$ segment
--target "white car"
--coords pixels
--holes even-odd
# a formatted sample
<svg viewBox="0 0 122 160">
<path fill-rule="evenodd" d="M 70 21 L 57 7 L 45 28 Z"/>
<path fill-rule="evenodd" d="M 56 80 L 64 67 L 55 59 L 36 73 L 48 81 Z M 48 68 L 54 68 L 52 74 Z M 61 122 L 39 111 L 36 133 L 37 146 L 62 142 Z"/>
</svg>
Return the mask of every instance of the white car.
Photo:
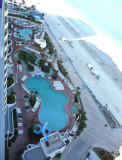
<svg viewBox="0 0 122 160">
<path fill-rule="evenodd" d="M 96 78 L 99 78 L 99 73 L 96 71 L 90 61 L 88 64 L 87 62 L 87 66 L 90 70 L 92 74 L 96 76 Z"/>
</svg>

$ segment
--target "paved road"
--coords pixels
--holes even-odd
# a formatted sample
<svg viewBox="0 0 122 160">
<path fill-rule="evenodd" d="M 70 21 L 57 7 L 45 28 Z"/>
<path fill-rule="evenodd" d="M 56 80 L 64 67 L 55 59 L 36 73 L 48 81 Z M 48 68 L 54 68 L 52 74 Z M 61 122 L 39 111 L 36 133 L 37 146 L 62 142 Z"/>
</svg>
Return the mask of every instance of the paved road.
<svg viewBox="0 0 122 160">
<path fill-rule="evenodd" d="M 91 147 L 87 145 L 84 141 L 79 138 L 77 138 L 73 143 L 72 141 L 72 145 L 71 143 L 69 148 L 68 146 L 68 148 L 62 155 L 61 160 L 68 160 L 66 159 L 73 160 L 80 160 L 85 153 L 87 153 L 90 148 Z"/>
<path fill-rule="evenodd" d="M 107 123 L 107 122 L 99 109 L 97 105 L 94 101 L 87 89 L 83 89 L 85 90 L 82 90 L 81 97 L 84 107 L 85 111 L 86 111 L 88 120 L 87 123 L 87 128 L 83 131 L 85 132 L 81 133 L 80 138 L 82 140 L 87 144 L 90 146 L 102 147 L 103 148 L 108 149 L 106 150 L 117 152 L 117 151 L 122 143 L 122 129 L 111 129 L 110 126 L 106 127 L 103 125 Z M 53 35 L 52 34 L 49 30 L 47 26 L 46 25 L 45 29 L 53 43 L 60 57 L 62 54 L 65 60 L 64 65 L 69 73 L 71 79 L 76 87 L 78 86 L 82 88 L 83 88 L 83 84 L 84 85 L 79 77 L 76 73 L 73 66 L 62 51 Z M 93 84 L 96 81 L 97 84 L 97 80 L 95 79 L 93 80 L 92 81 Z M 71 149 L 71 153 L 73 150 L 74 149 Z M 70 155 L 71 154 L 67 155 L 70 156 Z M 77 144 L 76 145 L 77 147 Z"/>
</svg>

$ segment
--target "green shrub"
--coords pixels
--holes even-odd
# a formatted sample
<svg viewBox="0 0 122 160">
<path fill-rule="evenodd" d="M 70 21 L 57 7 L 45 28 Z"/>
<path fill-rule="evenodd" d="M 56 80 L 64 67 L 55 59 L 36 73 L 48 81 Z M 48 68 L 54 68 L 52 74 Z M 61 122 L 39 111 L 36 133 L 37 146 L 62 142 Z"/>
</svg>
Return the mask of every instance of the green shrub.
<svg viewBox="0 0 122 160">
<path fill-rule="evenodd" d="M 47 45 L 48 50 L 49 48 L 49 54 L 52 55 L 54 51 L 54 47 L 50 39 L 47 34 L 46 32 L 45 35 L 44 40 L 45 38 Z"/>
<path fill-rule="evenodd" d="M 74 97 L 74 102 L 77 103 L 78 103 L 78 98 L 76 94 Z"/>
<path fill-rule="evenodd" d="M 17 120 L 17 113 L 16 109 L 13 109 L 13 119 L 16 120 Z"/>
<path fill-rule="evenodd" d="M 20 149 L 16 154 L 16 159 L 14 160 L 22 160 L 21 155 L 23 154 L 24 150 Z"/>
<path fill-rule="evenodd" d="M 20 59 L 18 60 L 17 61 L 18 64 L 22 64 Z"/>
<path fill-rule="evenodd" d="M 68 73 L 63 66 L 61 61 L 57 61 L 58 67 L 61 73 L 66 77 L 67 77 Z"/>
<path fill-rule="evenodd" d="M 29 97 L 29 102 L 32 107 L 34 107 L 35 103 L 36 103 L 36 99 L 30 98 Z"/>
<path fill-rule="evenodd" d="M 58 153 L 55 157 L 59 159 L 61 158 L 61 153 Z"/>
<path fill-rule="evenodd" d="M 93 148 L 93 150 L 98 156 L 101 160 L 113 160 L 114 158 L 112 154 L 113 153 L 111 153 L 104 149 L 102 148 L 97 147 Z"/>
<path fill-rule="evenodd" d="M 10 87 L 14 82 L 14 78 L 12 77 L 8 77 L 7 80 L 7 87 Z"/>
<path fill-rule="evenodd" d="M 14 128 L 17 128 L 18 126 L 17 122 L 18 121 L 14 120 Z"/>
<path fill-rule="evenodd" d="M 31 139 L 35 140 L 39 140 L 43 137 L 42 134 L 35 134 L 33 128 L 33 126 L 30 126 L 28 129 L 28 135 Z"/>
<path fill-rule="evenodd" d="M 8 96 L 7 97 L 7 104 L 11 104 L 15 103 L 15 96 L 14 95 L 10 95 Z"/>
<path fill-rule="evenodd" d="M 58 75 L 58 71 L 54 69 L 53 72 L 52 79 L 56 80 Z"/>
<path fill-rule="evenodd" d="M 30 53 L 29 51 L 29 53 L 26 51 L 21 50 L 18 55 L 19 58 L 23 60 L 26 64 L 29 62 L 33 64 L 35 64 L 37 58 L 35 54 L 34 53 Z"/>
<path fill-rule="evenodd" d="M 34 71 L 34 67 L 30 64 L 27 63 L 27 70 Z"/>
<path fill-rule="evenodd" d="M 37 21 L 34 19 L 32 19 L 28 17 L 26 17 L 22 15 L 13 14 L 9 13 L 8 15 L 21 18 L 28 20 L 29 20 L 38 24 L 42 24 L 42 22 L 38 21 Z"/>
<path fill-rule="evenodd" d="M 51 63 L 46 61 L 46 60 L 41 59 L 41 60 L 38 61 L 39 67 L 41 67 L 41 71 L 49 73 L 52 65 L 51 64 Z M 47 65 L 44 64 L 47 63 Z"/>
</svg>

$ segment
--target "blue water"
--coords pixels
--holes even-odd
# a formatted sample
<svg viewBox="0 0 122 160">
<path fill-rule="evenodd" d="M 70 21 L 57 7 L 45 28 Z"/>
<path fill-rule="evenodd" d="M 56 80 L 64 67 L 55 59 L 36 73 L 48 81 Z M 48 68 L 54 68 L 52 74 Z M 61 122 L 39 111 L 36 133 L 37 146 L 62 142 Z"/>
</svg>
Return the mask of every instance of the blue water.
<svg viewBox="0 0 122 160">
<path fill-rule="evenodd" d="M 77 112 L 78 111 L 78 107 L 74 104 L 72 104 L 72 112 Z"/>
<path fill-rule="evenodd" d="M 23 39 L 30 40 L 30 38 L 29 34 L 32 34 L 32 29 L 28 29 L 24 28 L 26 29 L 17 30 L 19 31 L 19 35 L 17 36 L 19 37 L 20 34 L 20 38 Z"/>
<path fill-rule="evenodd" d="M 28 89 L 32 91 L 36 91 L 36 90 L 40 93 L 37 95 L 41 98 L 42 102 L 42 106 L 39 112 L 39 117 L 40 121 L 44 126 L 45 122 L 48 122 L 48 127 L 53 131 L 57 131 L 63 128 L 67 125 L 68 121 L 68 117 L 67 114 L 63 108 L 65 104 L 66 104 L 68 100 L 67 96 L 63 93 L 54 91 L 51 87 L 49 81 L 41 77 L 37 76 L 36 76 L 27 80 L 26 85 Z"/>
<path fill-rule="evenodd" d="M 32 71 L 27 70 L 27 66 L 25 62 L 22 60 L 21 60 L 23 71 L 27 73 L 31 73 Z M 37 58 L 36 60 L 36 64 L 38 64 L 38 60 L 40 59 L 39 55 L 35 54 Z M 15 53 L 14 56 L 16 58 L 18 58 L 19 51 Z M 25 49 L 20 49 L 28 52 L 32 52 Z"/>
<path fill-rule="evenodd" d="M 103 34 L 112 40 L 117 46 L 121 48 L 122 46 L 122 0 L 75 0 L 66 0 L 69 4 L 76 8 L 79 13 L 83 19 L 83 20 L 85 19 L 92 27 L 96 29 Z"/>
<path fill-rule="evenodd" d="M 49 73 L 43 72 L 46 74 L 44 75 L 48 75 L 49 76 L 53 74 L 53 70 L 51 68 Z"/>
</svg>

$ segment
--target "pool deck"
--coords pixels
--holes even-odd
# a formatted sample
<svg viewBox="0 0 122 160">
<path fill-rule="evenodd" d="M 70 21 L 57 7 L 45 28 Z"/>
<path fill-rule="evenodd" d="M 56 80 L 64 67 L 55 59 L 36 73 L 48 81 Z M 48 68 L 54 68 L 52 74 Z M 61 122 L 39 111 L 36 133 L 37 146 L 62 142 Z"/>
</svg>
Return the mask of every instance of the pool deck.
<svg viewBox="0 0 122 160">
<path fill-rule="evenodd" d="M 23 130 L 23 134 L 18 134 L 18 136 L 15 141 L 10 148 L 9 160 L 11 160 L 15 159 L 16 154 L 18 151 L 18 150 L 23 148 L 23 147 L 22 143 L 25 141 L 29 144 L 37 144 L 38 142 L 39 141 L 34 141 L 28 137 L 28 127 L 30 126 L 31 122 L 30 123 L 31 118 L 34 118 L 36 123 L 40 123 L 38 116 L 38 113 L 41 107 L 42 102 L 36 112 L 32 112 L 30 108 L 30 111 L 25 111 L 25 104 L 26 100 L 24 100 L 24 95 L 28 94 L 22 89 L 21 85 L 22 83 L 25 84 L 25 82 L 22 82 L 21 78 L 25 75 L 27 75 L 29 79 L 31 76 L 31 74 L 23 72 L 19 72 L 19 71 L 17 68 L 17 61 L 14 56 L 15 51 L 20 48 L 22 48 L 22 46 L 16 46 L 15 43 L 17 41 L 21 41 L 21 39 L 15 38 L 13 35 L 14 30 L 13 29 L 11 37 L 12 41 L 12 46 L 13 50 L 11 54 L 12 60 L 14 65 L 13 66 L 13 74 L 15 78 L 15 82 L 17 77 L 17 83 L 15 83 L 15 88 L 16 96 L 16 103 L 15 107 L 20 108 L 23 115 L 22 121 L 18 119 L 18 123 L 23 123 L 23 125 L 22 126 L 18 126 L 18 130 Z M 72 129 L 75 120 L 71 111 L 72 107 L 72 101 L 74 96 L 72 91 L 71 91 L 66 83 L 58 76 L 57 80 L 61 81 L 64 86 L 64 91 L 59 91 L 65 93 L 68 97 L 68 101 L 66 105 L 64 106 L 64 110 L 67 112 L 69 119 L 67 126 L 61 130 L 60 131 L 60 132 L 64 132 L 67 128 L 70 129 Z M 33 43 L 33 47 L 32 44 L 27 46 L 29 47 L 40 52 L 41 54 L 41 51 L 39 47 L 37 46 L 33 40 L 27 40 L 26 43 L 31 42 L 29 43 Z M 48 77 L 46 74 L 44 78 L 48 79 L 48 80 L 50 83 L 53 89 L 54 89 L 53 84 L 53 80 L 48 78 Z M 19 29 L 23 29 L 25 27 L 20 26 Z M 17 27 L 17 25 L 13 24 L 14 27 L 13 28 Z M 34 29 L 34 26 L 33 28 L 29 27 L 30 29 Z"/>
</svg>

